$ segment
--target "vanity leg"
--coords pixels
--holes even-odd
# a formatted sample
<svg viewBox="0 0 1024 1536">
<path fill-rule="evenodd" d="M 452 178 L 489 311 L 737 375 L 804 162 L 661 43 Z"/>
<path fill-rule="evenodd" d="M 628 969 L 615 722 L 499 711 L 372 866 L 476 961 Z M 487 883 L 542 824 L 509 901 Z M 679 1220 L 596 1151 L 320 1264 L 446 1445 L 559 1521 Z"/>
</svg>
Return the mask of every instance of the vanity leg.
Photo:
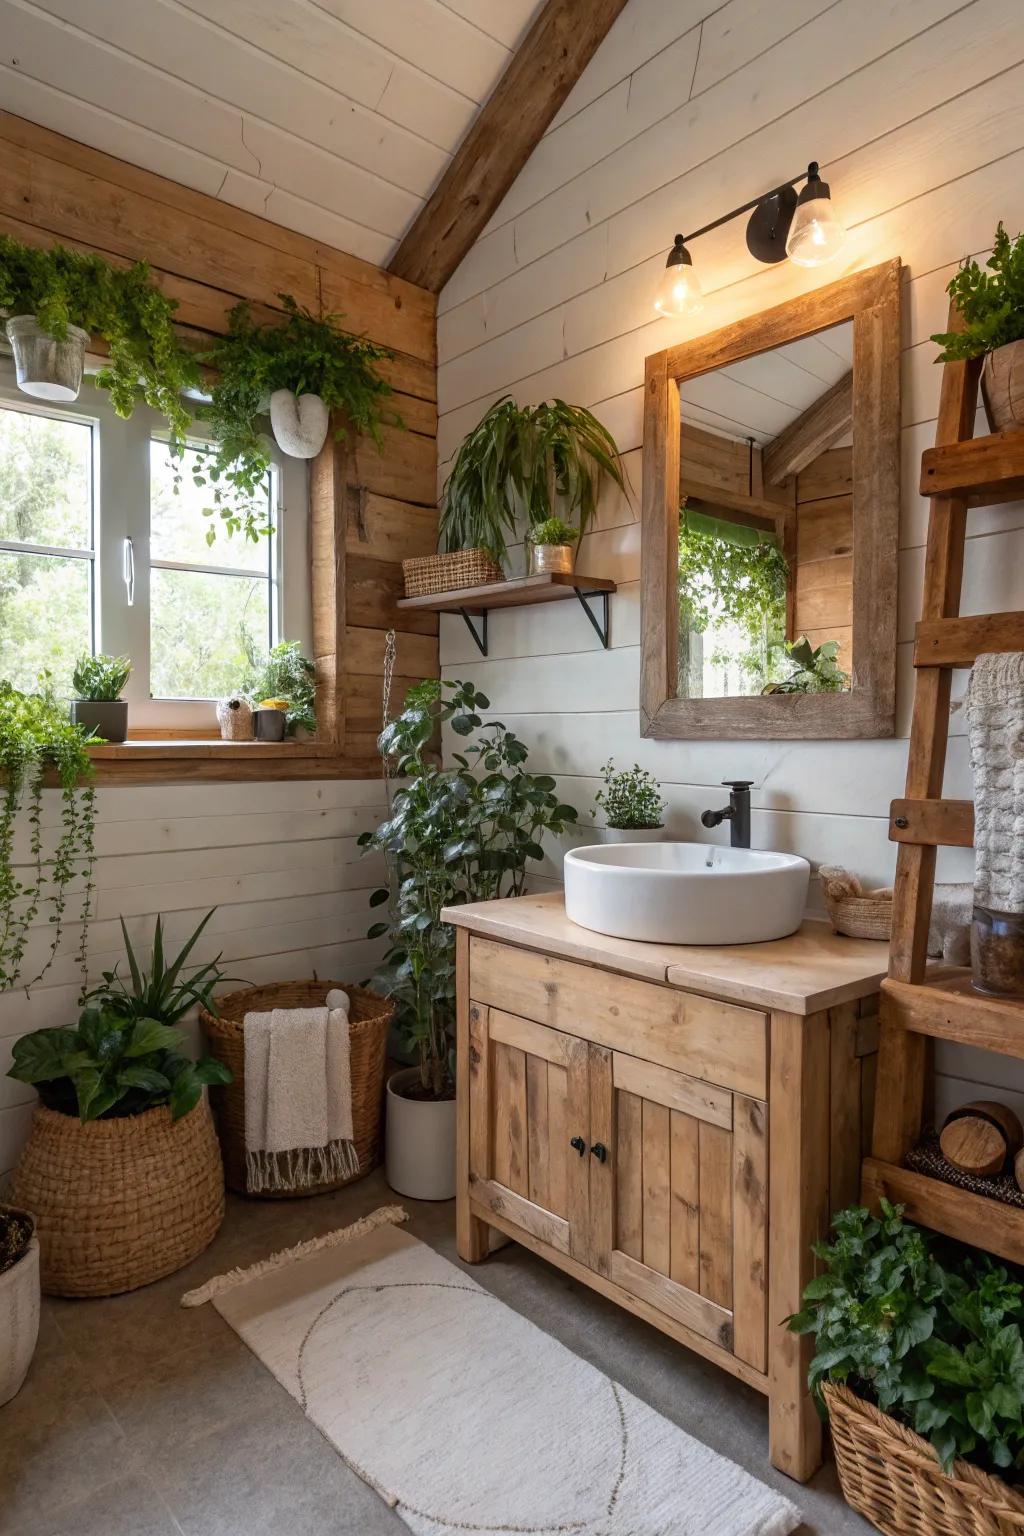
<svg viewBox="0 0 1024 1536">
<path fill-rule="evenodd" d="M 829 1018 L 827 1012 L 804 1016 L 774 1011 L 771 1016 L 769 1116 L 769 1413 L 770 1458 L 773 1465 L 802 1483 L 808 1480 L 822 1463 L 822 1427 L 807 1386 L 808 1367 L 813 1353 L 813 1337 L 790 1334 L 782 1320 L 800 1308 L 803 1290 L 815 1271 L 811 1243 L 826 1235 L 829 1218 Z"/>
<path fill-rule="evenodd" d="M 457 1102 L 456 1233 L 458 1255 L 467 1263 L 479 1263 L 489 1255 L 489 1229 L 487 1224 L 471 1213 L 469 1201 L 471 1089 L 472 1052 L 480 1047 L 471 1040 L 469 962 L 470 933 L 459 927 L 456 936 L 456 1094 Z"/>
</svg>

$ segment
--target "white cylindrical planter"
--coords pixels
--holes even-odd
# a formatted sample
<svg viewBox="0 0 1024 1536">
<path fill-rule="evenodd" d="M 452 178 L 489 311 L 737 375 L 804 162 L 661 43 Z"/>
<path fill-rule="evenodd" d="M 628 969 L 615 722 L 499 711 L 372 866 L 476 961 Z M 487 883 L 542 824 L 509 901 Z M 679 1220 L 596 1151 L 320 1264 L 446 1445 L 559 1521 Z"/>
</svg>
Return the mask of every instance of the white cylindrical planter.
<svg viewBox="0 0 1024 1536">
<path fill-rule="evenodd" d="M 88 333 L 76 326 L 68 324 L 66 340 L 58 340 L 42 329 L 33 315 L 18 315 L 7 320 L 5 330 L 13 351 L 18 389 L 30 396 L 52 401 L 70 402 L 78 398 L 84 370 L 85 347 L 89 339 Z"/>
<path fill-rule="evenodd" d="M 403 1089 L 420 1081 L 418 1067 L 396 1072 L 387 1082 L 386 1137 L 386 1181 L 397 1193 L 419 1200 L 448 1200 L 455 1196 L 456 1142 L 456 1103 L 454 1098 L 442 1101 L 417 1100 L 403 1097 Z"/>
<path fill-rule="evenodd" d="M 32 1360 L 38 1336 L 40 1311 L 39 1240 L 34 1234 L 28 1247 L 17 1262 L 0 1276 L 0 1406 L 10 1401 L 21 1388 Z"/>
<path fill-rule="evenodd" d="M 666 829 L 662 826 L 654 828 L 620 828 L 606 827 L 601 829 L 602 835 L 605 842 L 611 844 L 634 843 L 649 843 L 662 841 Z"/>
</svg>

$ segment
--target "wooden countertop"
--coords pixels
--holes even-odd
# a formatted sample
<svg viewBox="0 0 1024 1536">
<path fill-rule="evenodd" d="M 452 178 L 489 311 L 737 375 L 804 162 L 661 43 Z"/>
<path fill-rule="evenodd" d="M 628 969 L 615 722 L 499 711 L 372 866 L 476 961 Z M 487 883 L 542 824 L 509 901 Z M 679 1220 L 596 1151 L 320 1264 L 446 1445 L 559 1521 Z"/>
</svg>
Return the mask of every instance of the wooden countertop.
<svg viewBox="0 0 1024 1536">
<path fill-rule="evenodd" d="M 807 920 L 796 934 L 781 940 L 757 944 L 726 946 L 674 946 L 613 938 L 584 929 L 567 918 L 561 891 L 446 908 L 442 915 L 446 921 L 477 934 L 611 970 L 744 1004 L 807 1014 L 875 993 L 888 968 L 888 946 L 883 943 L 835 935 L 827 923 Z"/>
</svg>

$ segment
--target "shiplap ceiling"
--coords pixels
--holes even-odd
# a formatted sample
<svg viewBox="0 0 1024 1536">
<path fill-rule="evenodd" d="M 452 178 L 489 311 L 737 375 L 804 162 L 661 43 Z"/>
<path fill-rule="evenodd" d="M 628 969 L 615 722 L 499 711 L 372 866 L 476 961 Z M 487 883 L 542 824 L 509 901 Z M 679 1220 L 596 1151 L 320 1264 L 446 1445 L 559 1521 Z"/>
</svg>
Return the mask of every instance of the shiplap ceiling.
<svg viewBox="0 0 1024 1536">
<path fill-rule="evenodd" d="M 142 0 L 0 0 L 0 106 L 27 119 L 376 263 L 385 266 L 512 56 L 543 0 Z"/>
</svg>

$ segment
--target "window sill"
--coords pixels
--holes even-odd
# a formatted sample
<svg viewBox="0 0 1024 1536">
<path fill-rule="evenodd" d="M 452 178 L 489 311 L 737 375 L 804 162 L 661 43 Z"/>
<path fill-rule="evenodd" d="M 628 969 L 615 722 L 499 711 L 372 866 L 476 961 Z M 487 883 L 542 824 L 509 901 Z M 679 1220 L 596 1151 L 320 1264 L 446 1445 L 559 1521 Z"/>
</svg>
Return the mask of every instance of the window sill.
<svg viewBox="0 0 1024 1536">
<path fill-rule="evenodd" d="M 278 780 L 283 779 L 354 778 L 376 777 L 380 770 L 379 759 L 356 758 L 337 744 L 313 741 L 275 743 L 210 739 L 145 738 L 114 744 L 97 745 L 88 749 L 99 785 Z"/>
</svg>

